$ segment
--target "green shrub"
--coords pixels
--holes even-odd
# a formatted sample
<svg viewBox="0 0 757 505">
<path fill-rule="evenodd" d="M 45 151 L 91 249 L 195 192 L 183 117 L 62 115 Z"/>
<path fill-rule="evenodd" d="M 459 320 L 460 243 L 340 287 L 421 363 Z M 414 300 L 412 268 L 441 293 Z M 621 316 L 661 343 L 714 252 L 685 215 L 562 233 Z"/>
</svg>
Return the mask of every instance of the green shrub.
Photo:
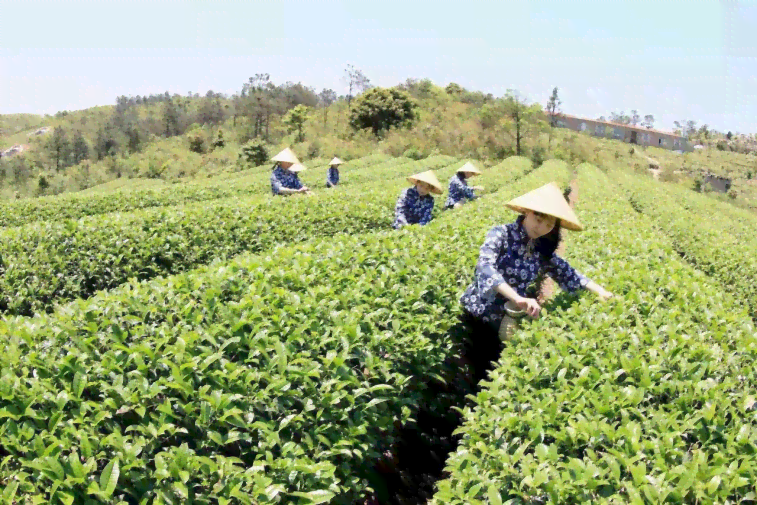
<svg viewBox="0 0 757 505">
<path fill-rule="evenodd" d="M 50 184 L 47 179 L 44 175 L 40 175 L 38 181 L 38 190 L 39 194 L 44 194 L 46 190 L 50 187 Z"/>
<path fill-rule="evenodd" d="M 404 157 L 409 158 L 415 160 L 419 160 L 424 158 L 424 156 L 422 152 L 416 148 L 413 147 L 406 150 L 402 155 Z"/>
<path fill-rule="evenodd" d="M 395 88 L 380 88 L 376 87 L 368 90 L 354 100 L 350 113 L 350 125 L 357 130 L 370 128 L 375 135 L 392 127 L 405 128 L 410 127 L 418 117 L 418 106 L 415 100 L 405 91 Z"/>
<path fill-rule="evenodd" d="M 246 144 L 241 148 L 239 156 L 240 160 L 250 166 L 259 166 L 265 164 L 269 157 L 268 149 L 266 143 L 260 139 L 253 139 Z"/>
<path fill-rule="evenodd" d="M 693 187 L 694 191 L 698 192 L 702 192 L 703 191 L 704 179 L 700 176 L 699 176 L 694 179 Z"/>
<path fill-rule="evenodd" d="M 561 146 L 557 146 L 553 151 L 553 155 L 555 159 L 567 162 L 571 162 L 571 153 L 567 150 Z"/>
<path fill-rule="evenodd" d="M 307 155 L 309 159 L 315 158 L 320 156 L 322 149 L 321 143 L 318 139 L 314 139 L 309 145 L 307 149 Z"/>
<path fill-rule="evenodd" d="M 226 146 L 226 142 L 223 135 L 223 130 L 219 129 L 215 139 L 214 140 L 212 144 L 213 149 L 220 149 Z"/>
<path fill-rule="evenodd" d="M 195 130 L 188 134 L 187 136 L 189 140 L 189 150 L 195 153 L 202 154 L 207 151 L 207 135 L 201 130 Z"/>
<path fill-rule="evenodd" d="M 535 146 L 532 150 L 531 155 L 531 159 L 533 163 L 534 167 L 538 167 L 542 165 L 547 158 L 546 149 L 541 146 Z"/>
</svg>

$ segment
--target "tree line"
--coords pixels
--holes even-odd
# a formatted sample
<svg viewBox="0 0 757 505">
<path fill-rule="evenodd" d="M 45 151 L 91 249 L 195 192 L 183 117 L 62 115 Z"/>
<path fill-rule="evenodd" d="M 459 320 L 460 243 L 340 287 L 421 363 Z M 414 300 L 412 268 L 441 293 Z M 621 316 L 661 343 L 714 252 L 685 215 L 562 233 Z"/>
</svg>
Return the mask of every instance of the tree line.
<svg viewBox="0 0 757 505">
<path fill-rule="evenodd" d="M 708 124 L 703 124 L 698 127 L 698 121 L 689 119 L 680 119 L 674 121 L 674 133 L 681 135 L 693 140 L 704 141 L 720 139 L 724 138 L 728 140 L 734 139 L 734 134 L 730 131 L 724 133 L 711 128 Z M 613 111 L 609 115 L 609 119 L 603 115 L 598 118 L 599 121 L 607 121 L 620 124 L 645 127 L 651 130 L 654 126 L 655 119 L 653 115 L 646 115 L 642 117 L 636 110 L 631 110 L 631 114 L 627 114 L 623 111 L 617 113 Z"/>
<path fill-rule="evenodd" d="M 643 127 L 649 129 L 654 129 L 655 117 L 651 114 L 647 114 L 642 117 L 637 110 L 631 110 L 630 114 L 626 114 L 623 110 L 619 113 L 614 112 L 614 111 L 609 114 L 609 119 L 603 115 L 596 119 L 599 121 L 609 122 L 626 125 L 637 126 Z"/>
<path fill-rule="evenodd" d="M 237 139 L 243 144 L 251 140 L 263 145 L 275 141 L 271 127 L 273 118 L 299 141 L 304 141 L 306 122 L 317 121 L 325 126 L 328 122 L 329 107 L 336 102 L 343 101 L 348 114 L 347 123 L 354 130 L 367 130 L 378 136 L 397 128 L 407 128 L 417 123 L 420 117 L 421 102 L 426 101 L 425 110 L 438 113 L 437 104 L 444 108 L 447 103 L 457 102 L 473 106 L 473 118 L 484 134 L 479 141 L 496 157 L 526 153 L 525 141 L 541 132 L 550 132 L 548 148 L 551 143 L 551 131 L 539 103 L 531 103 L 513 89 L 500 98 L 489 93 L 468 90 L 454 82 L 441 89 L 427 79 L 409 79 L 391 88 L 374 87 L 365 73 L 348 64 L 343 77 L 347 94 L 340 96 L 332 89 L 317 90 L 301 83 L 287 82 L 275 85 L 268 73 L 257 73 L 243 83 L 240 91 L 230 96 L 210 90 L 204 95 L 189 92 L 186 96 L 167 93 L 145 96 L 118 96 L 114 107 L 87 138 L 74 120 L 64 127 L 55 128 L 46 145 L 53 169 L 60 170 L 88 159 L 99 160 L 119 155 L 137 153 L 157 138 L 168 138 L 188 134 L 190 150 L 202 153 L 209 142 L 202 130 L 195 131 L 198 126 L 218 126 L 227 122 L 235 128 Z M 546 108 L 554 113 L 559 107 L 558 91 L 555 87 Z M 220 129 L 212 142 L 213 148 L 225 146 Z M 247 157 L 262 150 L 248 146 Z"/>
<path fill-rule="evenodd" d="M 243 83 L 240 91 L 230 96 L 210 90 L 204 96 L 190 92 L 185 96 L 168 92 L 146 96 L 119 96 L 109 117 L 99 122 L 95 133 L 87 138 L 83 129 L 72 122 L 54 129 L 45 146 L 55 169 L 61 170 L 87 159 L 99 160 L 121 154 L 131 154 L 141 151 L 147 143 L 157 138 L 168 138 L 183 135 L 196 125 L 219 125 L 231 119 L 235 128 L 239 121 L 247 121 L 247 137 L 270 139 L 271 119 L 276 116 L 282 117 L 287 125 L 301 136 L 304 123 L 311 109 L 323 109 L 322 121 L 328 122 L 328 106 L 339 100 L 345 100 L 350 106 L 356 95 L 372 87 L 368 78 L 352 65 L 348 65 L 344 78 L 348 91 L 347 95 L 339 96 L 333 89 L 324 89 L 318 92 L 314 88 L 298 82 L 273 83 L 268 73 L 258 73 Z M 66 110 L 55 114 L 59 118 L 70 115 Z"/>
</svg>

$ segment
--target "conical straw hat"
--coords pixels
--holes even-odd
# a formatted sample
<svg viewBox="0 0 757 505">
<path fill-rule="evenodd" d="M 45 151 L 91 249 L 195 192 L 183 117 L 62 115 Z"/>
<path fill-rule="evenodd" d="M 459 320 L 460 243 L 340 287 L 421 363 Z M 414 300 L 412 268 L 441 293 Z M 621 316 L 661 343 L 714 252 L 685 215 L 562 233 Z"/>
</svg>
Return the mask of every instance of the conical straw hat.
<svg viewBox="0 0 757 505">
<path fill-rule="evenodd" d="M 271 159 L 274 161 L 294 163 L 296 164 L 300 162 L 296 155 L 295 155 L 291 149 L 287 147 Z"/>
<path fill-rule="evenodd" d="M 432 192 L 439 194 L 443 194 L 443 189 L 432 169 L 427 171 L 413 175 L 407 178 L 408 181 L 414 184 L 417 182 L 424 182 L 432 186 Z"/>
<path fill-rule="evenodd" d="M 305 166 L 298 162 L 290 166 L 287 170 L 291 171 L 292 172 L 299 172 L 307 169 Z"/>
<path fill-rule="evenodd" d="M 520 213 L 524 213 L 528 210 L 540 212 L 544 214 L 550 215 L 560 220 L 561 226 L 567 229 L 580 232 L 583 228 L 575 214 L 564 197 L 558 186 L 553 181 L 541 187 L 514 199 L 506 204 L 507 207 Z"/>
<path fill-rule="evenodd" d="M 476 168 L 471 162 L 467 162 L 464 166 L 459 169 L 458 168 L 458 172 L 467 172 L 479 175 L 481 174 L 481 171 Z"/>
<path fill-rule="evenodd" d="M 339 158 L 335 157 L 329 162 L 329 166 L 338 165 L 344 164 L 343 163 Z"/>
</svg>

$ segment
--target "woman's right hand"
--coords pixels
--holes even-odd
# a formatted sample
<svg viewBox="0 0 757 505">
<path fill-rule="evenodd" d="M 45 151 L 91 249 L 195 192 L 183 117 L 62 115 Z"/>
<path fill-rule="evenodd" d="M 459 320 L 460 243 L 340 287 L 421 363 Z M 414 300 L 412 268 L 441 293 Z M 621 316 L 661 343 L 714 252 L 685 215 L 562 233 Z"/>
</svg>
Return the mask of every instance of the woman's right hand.
<svg viewBox="0 0 757 505">
<path fill-rule="evenodd" d="M 541 308 L 539 304 L 536 299 L 530 298 L 520 297 L 514 301 L 518 308 L 526 312 L 529 316 L 533 318 L 538 318 Z"/>
<path fill-rule="evenodd" d="M 614 298 L 614 294 L 606 290 L 604 290 L 598 295 L 602 301 L 607 301 L 613 298 Z"/>
</svg>

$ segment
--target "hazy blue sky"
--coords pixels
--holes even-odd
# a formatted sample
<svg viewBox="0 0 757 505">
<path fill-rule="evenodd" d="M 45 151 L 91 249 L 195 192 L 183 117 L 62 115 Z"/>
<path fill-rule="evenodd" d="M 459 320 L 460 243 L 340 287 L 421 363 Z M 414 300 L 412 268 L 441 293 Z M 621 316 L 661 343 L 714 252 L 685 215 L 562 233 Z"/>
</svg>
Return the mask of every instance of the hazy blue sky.
<svg viewBox="0 0 757 505">
<path fill-rule="evenodd" d="M 691 0 L 687 1 L 475 1 L 289 1 L 185 2 L 40 1 L 0 2 L 0 113 L 32 112 L 49 113 L 115 103 L 115 96 L 171 92 L 235 92 L 256 72 L 268 72 L 274 82 L 299 81 L 319 89 L 328 87 L 345 94 L 344 69 L 348 62 L 363 70 L 375 85 L 390 86 L 410 78 L 429 78 L 441 86 L 451 82 L 500 95 L 511 88 L 544 105 L 553 86 L 559 86 L 565 112 L 590 117 L 636 108 L 641 114 L 654 113 L 659 128 L 671 128 L 675 119 L 694 119 L 721 130 L 757 133 L 757 2 Z"/>
</svg>

